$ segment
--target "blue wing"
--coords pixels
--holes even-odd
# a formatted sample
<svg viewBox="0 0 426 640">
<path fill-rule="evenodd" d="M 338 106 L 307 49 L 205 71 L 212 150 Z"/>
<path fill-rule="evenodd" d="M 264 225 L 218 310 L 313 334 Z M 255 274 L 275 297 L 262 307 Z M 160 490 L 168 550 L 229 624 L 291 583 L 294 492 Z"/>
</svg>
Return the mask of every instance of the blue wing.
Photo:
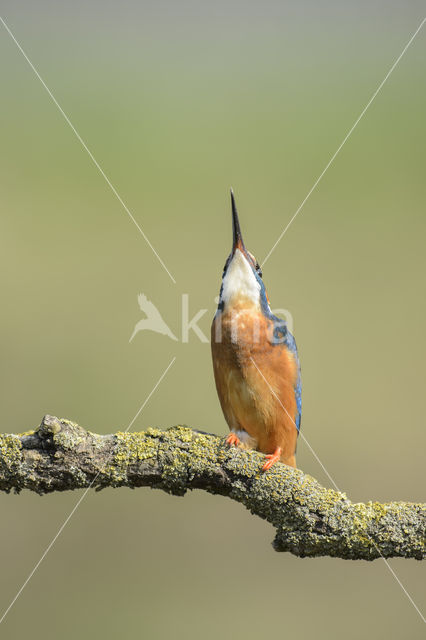
<svg viewBox="0 0 426 640">
<path fill-rule="evenodd" d="M 296 426 L 298 433 L 300 432 L 301 421 L 302 399 L 301 397 L 302 387 L 300 371 L 300 364 L 298 361 L 298 377 L 297 382 L 295 387 L 295 391 L 297 407 L 297 412 L 295 420 Z"/>
<path fill-rule="evenodd" d="M 259 274 L 254 273 L 260 285 L 260 297 L 261 307 L 264 315 L 272 321 L 273 325 L 273 333 L 272 344 L 285 344 L 288 349 L 292 352 L 295 358 L 297 366 L 297 376 L 294 389 L 296 398 L 297 413 L 294 418 L 298 434 L 300 430 L 301 420 L 301 407 L 302 409 L 301 395 L 302 387 L 300 369 L 300 363 L 295 339 L 288 329 L 286 322 L 282 319 L 272 314 L 267 297 L 263 281 Z"/>
<path fill-rule="evenodd" d="M 298 355 L 296 342 L 294 337 L 290 332 L 284 320 L 271 314 L 274 325 L 273 337 L 275 344 L 285 344 L 289 351 L 294 355 L 297 367 L 297 376 L 296 383 L 294 388 L 296 399 L 297 412 L 295 416 L 295 422 L 298 433 L 300 432 L 301 420 L 302 400 L 301 395 L 302 391 L 301 372 L 300 361 Z"/>
</svg>

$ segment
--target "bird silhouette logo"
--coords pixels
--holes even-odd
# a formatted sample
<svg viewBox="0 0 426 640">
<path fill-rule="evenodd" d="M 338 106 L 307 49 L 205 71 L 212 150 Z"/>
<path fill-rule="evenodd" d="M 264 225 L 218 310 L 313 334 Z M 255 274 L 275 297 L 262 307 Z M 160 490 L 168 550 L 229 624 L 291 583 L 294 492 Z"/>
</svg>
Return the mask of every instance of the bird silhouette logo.
<svg viewBox="0 0 426 640">
<path fill-rule="evenodd" d="M 178 339 L 170 329 L 162 317 L 156 306 L 142 293 L 138 295 L 138 303 L 142 312 L 146 314 L 146 318 L 141 319 L 135 326 L 132 334 L 129 340 L 129 344 L 133 340 L 136 334 L 144 330 L 150 330 L 169 337 L 176 342 Z"/>
</svg>

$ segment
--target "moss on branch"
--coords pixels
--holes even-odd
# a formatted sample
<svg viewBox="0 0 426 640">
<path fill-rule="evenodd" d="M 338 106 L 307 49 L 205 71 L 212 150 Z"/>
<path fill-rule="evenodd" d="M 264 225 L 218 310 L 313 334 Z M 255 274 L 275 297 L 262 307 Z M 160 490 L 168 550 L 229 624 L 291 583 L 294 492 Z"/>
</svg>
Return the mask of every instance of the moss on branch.
<svg viewBox="0 0 426 640">
<path fill-rule="evenodd" d="M 254 514 L 268 521 L 277 529 L 273 547 L 278 551 L 289 551 L 298 556 L 330 556 L 348 559 L 372 560 L 381 557 L 407 557 L 423 559 L 425 555 L 426 505 L 403 502 L 377 503 L 353 503 L 342 493 L 322 487 L 315 479 L 299 470 L 278 463 L 266 473 L 260 472 L 264 457 L 256 452 L 229 448 L 221 438 L 178 425 L 166 430 L 152 429 L 139 433 L 94 434 L 68 420 L 46 415 L 38 429 L 20 435 L 0 434 L 0 489 L 6 492 L 28 489 L 40 494 L 91 487 L 98 490 L 108 487 L 154 487 L 182 497 L 188 489 L 199 489 L 226 496 L 242 504 Z"/>
</svg>

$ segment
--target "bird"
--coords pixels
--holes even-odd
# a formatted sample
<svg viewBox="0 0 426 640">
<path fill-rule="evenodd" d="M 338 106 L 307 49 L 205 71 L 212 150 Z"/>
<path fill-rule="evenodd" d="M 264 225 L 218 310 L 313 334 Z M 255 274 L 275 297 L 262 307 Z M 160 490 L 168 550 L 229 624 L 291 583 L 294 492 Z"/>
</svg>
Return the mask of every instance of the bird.
<svg viewBox="0 0 426 640">
<path fill-rule="evenodd" d="M 226 261 L 223 271 L 218 305 L 211 327 L 211 347 L 215 383 L 222 410 L 230 431 L 226 441 L 229 446 L 237 446 L 244 449 L 254 449 L 267 455 L 261 470 L 266 471 L 279 461 L 296 468 L 296 446 L 301 424 L 301 371 L 296 342 L 285 321 L 272 313 L 262 276 L 262 270 L 257 260 L 245 247 L 241 231 L 234 194 L 231 188 L 233 241 L 231 252 Z"/>
</svg>

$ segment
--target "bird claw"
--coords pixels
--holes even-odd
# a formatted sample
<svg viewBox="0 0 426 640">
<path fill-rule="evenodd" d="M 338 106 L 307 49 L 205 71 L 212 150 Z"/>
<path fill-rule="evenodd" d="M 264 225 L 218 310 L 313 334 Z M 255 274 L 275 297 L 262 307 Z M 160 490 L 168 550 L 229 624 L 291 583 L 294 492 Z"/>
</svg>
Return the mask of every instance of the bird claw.
<svg viewBox="0 0 426 640">
<path fill-rule="evenodd" d="M 265 456 L 267 459 L 262 468 L 262 471 L 266 471 L 272 467 L 275 463 L 280 461 L 282 451 L 281 448 L 277 448 L 275 452 L 271 454 L 268 454 Z"/>
<path fill-rule="evenodd" d="M 227 438 L 226 439 L 226 443 L 230 446 L 239 446 L 241 443 L 240 439 L 238 437 L 235 433 L 231 432 Z"/>
</svg>

